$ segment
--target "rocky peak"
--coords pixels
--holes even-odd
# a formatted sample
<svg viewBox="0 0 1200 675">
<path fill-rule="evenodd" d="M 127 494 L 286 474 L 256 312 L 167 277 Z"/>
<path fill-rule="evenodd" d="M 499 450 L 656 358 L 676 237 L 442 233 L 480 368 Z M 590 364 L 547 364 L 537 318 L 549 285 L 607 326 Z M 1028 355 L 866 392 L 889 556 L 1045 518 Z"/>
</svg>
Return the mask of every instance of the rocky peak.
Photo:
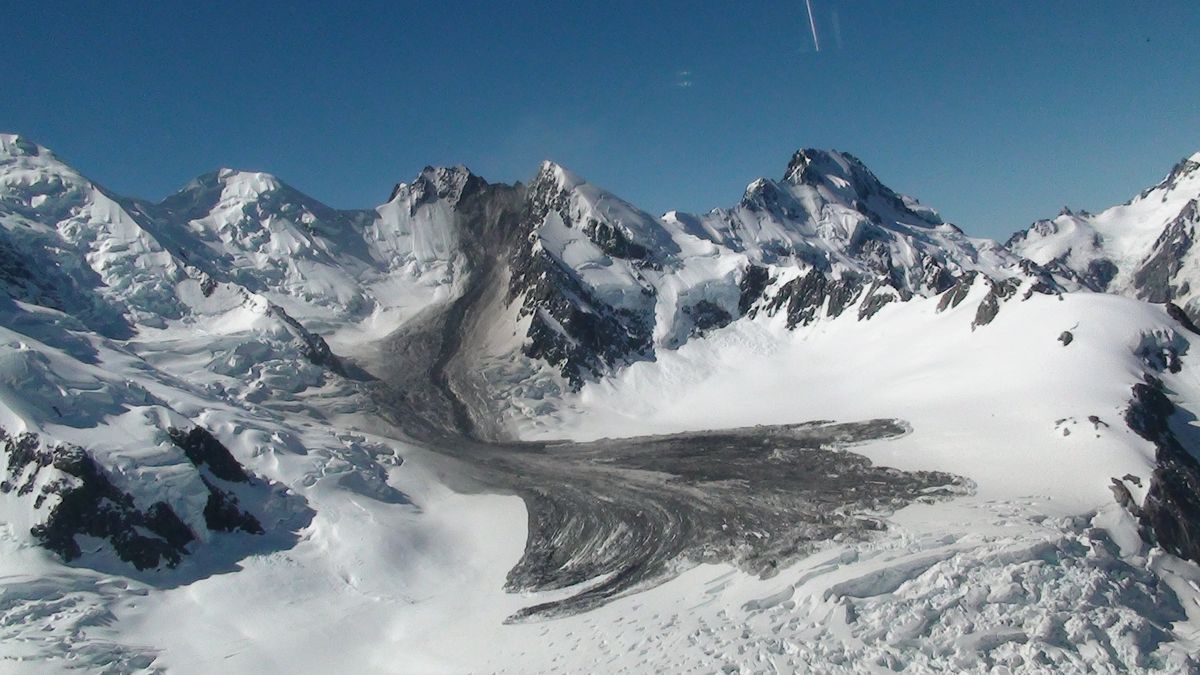
<svg viewBox="0 0 1200 675">
<path fill-rule="evenodd" d="M 44 155 L 51 155 L 48 150 L 16 134 L 0 134 L 0 159 L 23 157 L 36 157 Z"/>
<path fill-rule="evenodd" d="M 414 206 L 442 200 L 455 204 L 460 200 L 468 184 L 474 181 L 483 181 L 479 177 L 474 175 L 464 164 L 451 167 L 438 167 L 426 166 L 411 184 L 400 183 L 395 186 L 388 201 L 393 201 L 402 193 L 407 191 L 411 194 Z"/>
<path fill-rule="evenodd" d="M 807 217 L 806 211 L 791 193 L 781 187 L 777 182 L 760 177 L 747 187 L 739 206 L 757 211 L 769 211 L 789 220 L 801 220 Z"/>
<path fill-rule="evenodd" d="M 1195 188 L 1200 191 L 1200 151 L 1176 163 L 1167 176 L 1155 186 L 1148 188 L 1138 195 L 1137 200 L 1144 200 L 1157 192 L 1161 192 L 1164 200 L 1171 191 L 1181 187 L 1188 182 L 1197 181 Z"/>
<path fill-rule="evenodd" d="M 855 156 L 845 152 L 808 148 L 797 151 L 793 156 L 784 175 L 784 182 L 790 185 L 815 189 L 824 199 L 841 203 L 862 213 L 873 221 L 889 214 L 908 220 L 914 219 L 929 225 L 943 225 L 940 216 L 930 208 L 922 206 L 917 200 L 897 193 L 882 183 L 864 163 Z"/>
<path fill-rule="evenodd" d="M 571 191 L 586 183 L 584 179 L 560 165 L 551 161 L 547 160 L 542 162 L 537 175 L 529 186 L 531 191 L 539 189 L 557 192 Z"/>
<path fill-rule="evenodd" d="M 874 182 L 878 182 L 866 167 L 856 158 L 849 154 L 833 150 L 808 148 L 795 151 L 784 175 L 784 180 L 790 183 L 816 185 L 823 182 L 828 182 L 829 177 L 836 177 L 848 182 L 856 182 L 856 178 L 867 177 Z"/>
</svg>

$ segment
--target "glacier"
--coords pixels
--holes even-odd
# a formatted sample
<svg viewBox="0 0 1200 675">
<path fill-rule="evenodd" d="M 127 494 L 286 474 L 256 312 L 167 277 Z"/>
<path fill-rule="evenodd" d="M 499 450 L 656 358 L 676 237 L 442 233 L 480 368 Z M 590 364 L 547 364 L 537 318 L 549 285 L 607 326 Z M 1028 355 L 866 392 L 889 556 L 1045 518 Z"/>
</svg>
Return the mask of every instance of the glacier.
<svg viewBox="0 0 1200 675">
<path fill-rule="evenodd" d="M 548 161 L 527 184 L 492 184 L 463 167 L 427 167 L 375 209 L 333 210 L 270 175 L 224 169 L 201 176 L 158 204 L 117 195 L 85 178 L 49 150 L 16 135 L 0 135 L 0 418 L 6 457 L 0 506 L 0 651 L 4 671 L 324 672 L 349 665 L 368 672 L 716 671 L 735 672 L 1018 672 L 1197 672 L 1200 572 L 1191 553 L 1196 455 L 1197 372 L 1190 250 L 1200 163 L 1186 159 L 1159 185 L 1100 215 L 1065 213 L 1000 243 L 970 237 L 913 198 L 895 193 L 849 153 L 808 149 L 794 153 L 780 180 L 754 180 L 734 208 L 654 216 Z"/>
</svg>

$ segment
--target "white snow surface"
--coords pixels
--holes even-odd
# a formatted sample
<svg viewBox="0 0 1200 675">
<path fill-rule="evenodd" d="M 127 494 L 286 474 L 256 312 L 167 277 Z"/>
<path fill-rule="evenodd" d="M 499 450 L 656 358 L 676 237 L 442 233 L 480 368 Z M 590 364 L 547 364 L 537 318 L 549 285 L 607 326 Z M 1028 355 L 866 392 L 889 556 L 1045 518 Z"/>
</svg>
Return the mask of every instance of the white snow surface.
<svg viewBox="0 0 1200 675">
<path fill-rule="evenodd" d="M 571 396 L 516 402 L 525 436 L 585 439 L 771 423 L 897 417 L 912 424 L 910 435 L 852 448 L 882 465 L 950 471 L 974 481 L 973 495 L 909 507 L 887 517 L 887 530 L 865 543 L 834 542 L 765 580 L 724 565 L 696 565 L 668 582 L 579 615 L 521 624 L 503 623 L 514 611 L 565 593 L 509 595 L 502 584 L 525 547 L 526 510 L 516 496 L 457 493 L 446 487 L 439 458 L 396 437 L 353 384 L 304 359 L 294 319 L 327 337 L 340 354 L 362 350 L 422 309 L 459 293 L 461 265 L 448 210 L 466 170 L 430 168 L 376 211 L 354 219 L 309 200 L 268 175 L 223 171 L 203 177 L 160 206 L 113 198 L 42 148 L 12 135 L 0 135 L 0 256 L 13 251 L 33 274 L 29 280 L 4 267 L 23 297 L 0 300 L 0 426 L 86 447 L 119 484 L 145 502 L 167 500 L 203 539 L 178 569 L 134 573 L 117 565 L 103 542 L 85 542 L 86 556 L 68 565 L 34 544 L 28 532 L 40 516 L 25 497 L 0 494 L 0 670 L 7 672 L 360 672 L 1196 672 L 1200 640 L 1200 568 L 1146 546 L 1107 488 L 1114 476 L 1149 477 L 1154 449 L 1123 424 L 1131 388 L 1149 367 L 1136 353 L 1141 347 L 1185 344 L 1189 339 L 1160 307 L 1110 295 L 1083 293 L 1008 299 L 990 325 L 971 327 L 986 286 L 978 282 L 959 306 L 939 312 L 937 297 L 890 304 L 869 322 L 851 312 L 788 332 L 781 317 L 758 316 L 682 343 L 670 323 L 683 297 L 737 304 L 729 289 L 747 261 L 767 262 L 773 240 L 810 247 L 814 240 L 750 209 L 651 218 L 551 164 L 542 168 L 573 191 L 577 213 L 599 213 L 672 256 L 674 273 L 657 278 L 660 343 L 671 347 Z M 207 427 L 252 474 L 280 487 L 260 513 L 278 537 L 264 546 L 202 527 L 203 491 L 164 429 L 190 423 Z M 836 259 L 862 223 L 838 207 L 853 164 L 838 154 L 821 156 L 825 182 L 783 186 L 794 206 L 823 215 L 811 221 Z M 907 197 L 902 218 L 938 244 L 892 243 L 929 254 L 958 247 L 965 265 L 1005 270 L 1016 259 L 990 243 L 968 240 Z M 1200 411 L 1200 359 L 1185 352 L 1180 373 L 1159 373 L 1182 408 Z M 598 261 L 594 244 L 547 222 L 540 241 L 582 269 Z M 642 270 L 598 263 L 588 281 L 617 290 L 647 280 Z M 1065 348 L 1056 338 L 1067 329 L 1076 339 Z"/>
<path fill-rule="evenodd" d="M 1117 273 L 1107 287 L 1110 292 L 1135 295 L 1137 291 L 1134 275 L 1155 251 L 1165 230 L 1177 219 L 1196 221 L 1195 211 L 1200 199 L 1200 152 L 1180 162 L 1166 178 L 1125 203 L 1094 214 L 1083 212 L 1076 213 L 1066 209 L 1055 218 L 1036 222 L 1026 231 L 1018 232 L 1009 243 L 1013 251 L 1042 265 L 1057 260 L 1073 270 L 1086 270 L 1093 261 L 1107 259 L 1116 265 Z M 1179 280 L 1200 280 L 1200 262 L 1190 250 L 1180 262 Z M 1197 288 L 1180 292 L 1175 298 L 1178 304 L 1190 307 L 1200 290 L 1200 283 Z"/>
</svg>

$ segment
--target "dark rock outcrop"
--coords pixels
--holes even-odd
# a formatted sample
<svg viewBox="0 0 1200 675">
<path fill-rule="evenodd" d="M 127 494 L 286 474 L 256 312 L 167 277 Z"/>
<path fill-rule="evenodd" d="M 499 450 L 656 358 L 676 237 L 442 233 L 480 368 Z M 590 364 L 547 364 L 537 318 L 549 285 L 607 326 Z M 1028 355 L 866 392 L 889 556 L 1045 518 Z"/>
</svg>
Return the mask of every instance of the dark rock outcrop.
<svg viewBox="0 0 1200 675">
<path fill-rule="evenodd" d="M 585 379 L 599 376 L 609 367 L 648 357 L 654 351 L 652 342 L 654 319 L 652 311 L 638 312 L 625 308 L 612 308 L 593 296 L 571 271 L 558 264 L 543 252 L 531 256 L 525 269 L 514 269 L 514 292 L 523 293 L 522 315 L 533 315 L 523 350 L 524 356 L 543 360 L 558 368 L 564 377 L 576 388 L 581 387 Z"/>
<path fill-rule="evenodd" d="M 895 294 L 884 292 L 883 293 L 877 292 L 879 288 L 879 284 L 873 284 L 871 288 L 868 292 L 868 297 L 862 304 L 859 311 L 859 320 L 866 320 L 872 318 L 885 306 L 898 298 Z"/>
<path fill-rule="evenodd" d="M 206 479 L 202 480 L 210 492 L 203 513 L 208 530 L 217 531 L 232 532 L 240 530 L 251 534 L 262 535 L 264 531 L 259 521 L 251 514 L 241 509 L 237 498 L 230 492 L 222 490 Z"/>
<path fill-rule="evenodd" d="M 219 479 L 231 482 L 240 483 L 250 482 L 249 476 L 227 448 L 222 444 L 209 432 L 201 427 L 197 426 L 186 432 L 176 428 L 167 429 L 172 441 L 183 450 L 190 462 L 198 468 L 206 467 Z"/>
<path fill-rule="evenodd" d="M 854 276 L 833 280 L 815 266 L 805 274 L 785 283 L 765 307 L 771 315 L 782 309 L 786 312 L 788 329 L 806 325 L 823 316 L 834 318 L 839 316 L 860 297 L 864 286 L 863 282 Z"/>
<path fill-rule="evenodd" d="M 197 536 L 166 501 L 157 501 L 144 509 L 139 508 L 133 494 L 120 490 L 86 449 L 71 445 L 48 445 L 36 434 L 26 433 L 13 437 L 0 427 L 0 448 L 6 461 L 4 479 L 0 484 L 0 492 L 33 497 L 33 509 L 49 508 L 42 522 L 30 530 L 36 541 L 68 562 L 84 555 L 77 537 L 83 535 L 107 541 L 119 559 L 141 570 L 177 566 Z M 219 487 L 219 483 L 254 485 L 252 478 L 221 443 L 205 430 L 197 426 L 187 433 L 173 428 L 167 432 L 199 472 L 209 495 L 203 513 L 208 530 L 262 535 L 266 532 L 257 517 L 242 508 L 233 492 Z"/>
<path fill-rule="evenodd" d="M 1018 279 L 1013 278 L 999 281 L 989 279 L 990 288 L 988 293 L 981 302 L 977 310 L 976 316 L 972 324 L 972 329 L 991 323 L 999 312 L 1001 302 L 1011 297 L 1016 291 L 1020 283 Z"/>
<path fill-rule="evenodd" d="M 1133 386 L 1133 397 L 1125 416 L 1126 423 L 1133 431 L 1156 446 L 1156 466 L 1151 476 L 1148 492 L 1138 515 L 1144 539 L 1181 558 L 1200 562 L 1200 463 L 1182 444 L 1172 429 L 1170 421 L 1177 410 L 1167 396 L 1160 380 L 1147 375 L 1146 382 Z"/>
<path fill-rule="evenodd" d="M 555 179 L 552 171 L 545 170 L 529 188 L 515 222 L 495 234 L 492 251 L 480 251 L 477 257 L 482 268 L 495 264 L 495 258 L 507 259 L 510 279 L 506 303 L 521 301 L 520 315 L 533 316 L 523 351 L 527 357 L 544 360 L 557 368 L 574 388 L 581 387 L 585 379 L 598 376 L 612 367 L 649 357 L 653 354 L 654 290 L 647 282 L 640 288 L 645 301 L 615 308 L 596 295 L 575 270 L 562 263 L 541 247 L 534 245 L 538 237 L 537 230 L 552 211 L 569 227 L 577 226 L 569 207 L 571 196 Z M 620 258 L 635 259 L 639 265 L 655 266 L 651 253 L 614 224 L 590 221 L 581 227 L 589 239 L 608 254 Z M 467 224 L 466 228 L 487 226 Z"/>
<path fill-rule="evenodd" d="M 764 267 L 753 265 L 748 265 L 739 284 L 739 311 L 740 315 L 746 315 L 763 294 L 770 281 L 768 270 Z"/>
<path fill-rule="evenodd" d="M 951 308 L 957 307 L 967 296 L 977 277 L 977 273 L 973 271 L 969 271 L 960 276 L 955 282 L 940 298 L 937 309 L 941 312 Z"/>
<path fill-rule="evenodd" d="M 270 312 L 291 328 L 292 332 L 299 344 L 301 355 L 315 365 L 322 366 L 339 375 L 346 375 L 346 371 L 340 359 L 334 354 L 326 341 L 320 336 L 306 329 L 302 324 L 276 305 L 270 305 Z"/>
<path fill-rule="evenodd" d="M 701 335 L 710 330 L 725 327 L 733 321 L 733 316 L 720 306 L 708 300 L 701 300 L 696 303 L 685 307 L 683 311 L 692 322 L 693 327 L 692 335 Z"/>
<path fill-rule="evenodd" d="M 1171 301 L 1166 304 L 1166 311 L 1170 317 L 1181 324 L 1185 329 L 1194 334 L 1200 335 L 1200 329 L 1182 308 Z"/>
<path fill-rule="evenodd" d="M 1179 295 L 1180 288 L 1174 283 L 1185 261 L 1185 256 L 1193 246 L 1195 225 L 1199 222 L 1197 200 L 1193 199 L 1184 208 L 1177 217 L 1170 222 L 1156 241 L 1150 255 L 1132 277 L 1139 297 L 1153 303 L 1161 303 L 1169 301 Z"/>
<path fill-rule="evenodd" d="M 111 545 L 118 558 L 141 570 L 178 565 L 195 535 L 166 502 L 156 502 L 144 511 L 137 508 L 133 495 L 118 489 L 84 449 L 67 445 L 46 446 L 35 434 L 26 433 L 14 438 L 0 428 L 0 443 L 7 458 L 7 479 L 0 487 L 0 491 L 7 493 L 14 491 L 19 495 L 30 494 L 43 470 L 50 467 L 62 473 L 61 478 L 45 482 L 34 503 L 35 510 L 53 503 L 45 520 L 31 529 L 32 536 L 43 546 L 69 562 L 81 557 L 83 552 L 76 538 L 83 535 L 105 540 Z"/>
</svg>

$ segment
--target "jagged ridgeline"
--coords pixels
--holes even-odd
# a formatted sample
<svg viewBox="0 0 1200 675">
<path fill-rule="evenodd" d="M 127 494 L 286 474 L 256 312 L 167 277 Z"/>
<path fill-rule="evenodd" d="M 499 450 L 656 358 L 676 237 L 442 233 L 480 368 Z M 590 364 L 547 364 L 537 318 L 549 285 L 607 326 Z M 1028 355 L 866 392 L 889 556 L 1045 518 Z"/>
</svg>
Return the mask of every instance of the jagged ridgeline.
<svg viewBox="0 0 1200 675">
<path fill-rule="evenodd" d="M 975 283 L 994 289 L 975 325 L 986 325 L 1009 297 L 1065 290 L 1054 276 L 991 241 L 970 238 L 913 199 L 893 192 L 850 154 L 809 149 L 795 153 L 781 180 L 754 180 L 737 206 L 697 215 L 675 212 L 655 217 L 547 161 L 529 185 L 492 185 L 463 168 L 426 170 L 411 184 L 399 184 L 382 212 L 422 223 L 436 213 L 449 250 L 461 255 L 462 292 L 448 304 L 432 307 L 394 336 L 394 353 L 403 356 L 390 379 L 413 391 L 421 378 L 432 379 L 444 395 L 413 402 L 430 416 L 482 436 L 500 435 L 514 399 L 541 400 L 548 392 L 577 389 L 631 363 L 644 360 L 745 317 L 782 315 L 790 328 L 851 311 L 862 321 L 873 318 L 888 304 L 954 291 L 961 300 Z"/>
<path fill-rule="evenodd" d="M 1162 184 L 1099 216 L 1066 214 L 1015 237 L 1006 245 L 967 236 L 933 210 L 885 186 L 861 161 L 847 153 L 809 149 L 795 152 L 779 179 L 755 179 L 735 206 L 702 214 L 650 214 L 550 162 L 544 163 L 529 184 L 492 184 L 463 167 L 425 168 L 413 181 L 397 185 L 387 202 L 372 210 L 333 210 L 270 175 L 225 169 L 203 175 L 158 204 L 118 196 L 89 181 L 46 149 L 14 135 L 0 135 L 0 294 L 9 325 L 54 325 L 38 334 L 80 363 L 97 365 L 97 342 L 84 334 L 118 342 L 168 329 L 211 336 L 214 347 L 202 367 L 240 390 L 234 395 L 209 382 L 210 390 L 243 406 L 280 400 L 365 377 L 335 346 L 379 340 L 387 344 L 385 363 L 367 364 L 388 390 L 389 410 L 411 436 L 464 435 L 490 440 L 511 435 L 513 419 L 545 413 L 548 400 L 741 321 L 777 322 L 794 331 L 824 320 L 885 321 L 906 302 L 937 297 L 935 311 L 961 313 L 964 326 L 984 331 L 1010 303 L 1087 288 L 1117 291 L 1152 300 L 1179 299 L 1190 312 L 1190 254 L 1200 182 L 1197 157 L 1184 161 Z M 254 531 L 251 521 L 218 504 L 211 511 L 239 531 Z M 222 493 L 218 464 L 203 463 L 208 494 Z M 206 444 L 184 438 L 180 447 L 201 451 Z M 132 519 L 151 517 L 146 503 Z M 1138 227 L 1118 226 L 1129 217 Z"/>
</svg>

